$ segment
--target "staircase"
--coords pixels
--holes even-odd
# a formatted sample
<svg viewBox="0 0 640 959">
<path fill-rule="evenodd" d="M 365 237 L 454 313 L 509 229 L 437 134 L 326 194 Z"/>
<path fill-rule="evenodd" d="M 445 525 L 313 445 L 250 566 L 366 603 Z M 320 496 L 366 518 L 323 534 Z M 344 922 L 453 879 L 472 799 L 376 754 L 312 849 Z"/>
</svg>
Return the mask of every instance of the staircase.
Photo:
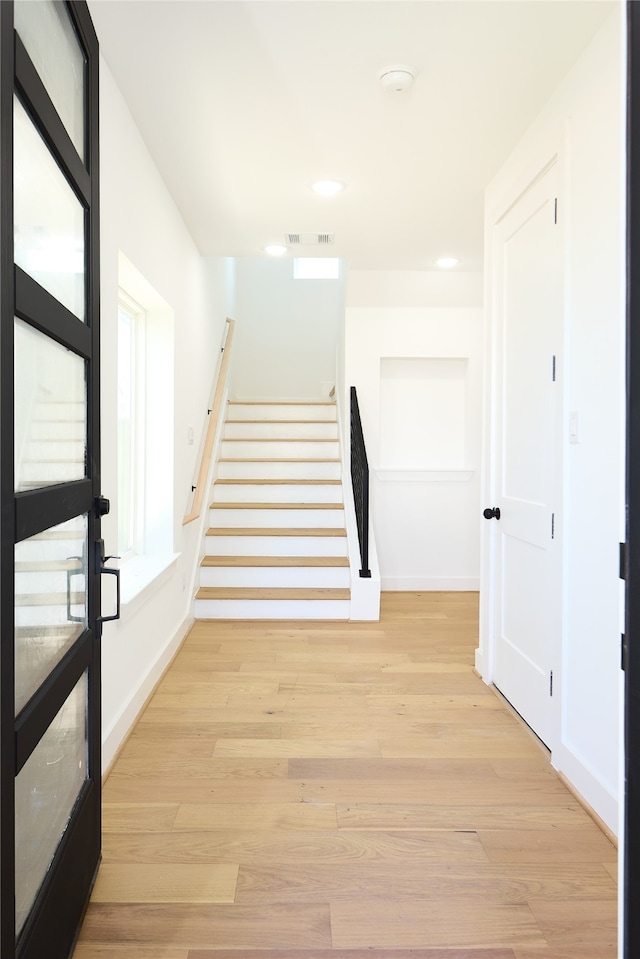
<svg viewBox="0 0 640 959">
<path fill-rule="evenodd" d="M 18 452 L 16 459 L 16 493 L 60 483 L 81 479 L 85 476 L 86 444 L 86 428 L 84 416 L 84 401 L 52 399 L 44 389 L 39 389 L 33 407 L 26 419 L 22 448 Z"/>
<path fill-rule="evenodd" d="M 229 403 L 210 510 L 210 527 L 205 534 L 206 553 L 200 568 L 200 584 L 195 603 L 195 618 L 260 619 L 350 619 L 350 577 L 341 480 L 341 466 L 335 403 L 313 403 Z"/>
</svg>

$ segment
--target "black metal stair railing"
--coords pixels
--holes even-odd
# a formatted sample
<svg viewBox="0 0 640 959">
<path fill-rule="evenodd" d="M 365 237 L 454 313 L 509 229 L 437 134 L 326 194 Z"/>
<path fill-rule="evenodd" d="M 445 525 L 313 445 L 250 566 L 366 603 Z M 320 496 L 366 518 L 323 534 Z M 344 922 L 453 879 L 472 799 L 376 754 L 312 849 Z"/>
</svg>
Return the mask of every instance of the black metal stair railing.
<svg viewBox="0 0 640 959">
<path fill-rule="evenodd" d="M 356 390 L 353 385 L 350 389 L 351 405 L 350 421 L 351 441 L 351 474 L 360 549 L 361 563 L 360 577 L 367 578 L 371 577 L 368 554 L 369 506 L 369 470 Z"/>
</svg>

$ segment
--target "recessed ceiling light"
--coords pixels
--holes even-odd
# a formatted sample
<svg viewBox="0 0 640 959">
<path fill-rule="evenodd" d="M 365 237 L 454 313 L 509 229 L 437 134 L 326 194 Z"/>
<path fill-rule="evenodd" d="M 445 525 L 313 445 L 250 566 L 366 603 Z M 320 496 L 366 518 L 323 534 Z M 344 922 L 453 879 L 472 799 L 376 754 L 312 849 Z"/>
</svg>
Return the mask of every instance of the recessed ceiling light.
<svg viewBox="0 0 640 959">
<path fill-rule="evenodd" d="M 267 246 L 263 249 L 268 255 L 276 257 L 284 255 L 287 251 L 287 247 L 283 245 L 279 244 L 272 244 Z"/>
<path fill-rule="evenodd" d="M 344 183 L 336 180 L 321 180 L 312 184 L 312 190 L 322 196 L 329 197 L 334 196 L 341 192 L 345 187 Z"/>
<path fill-rule="evenodd" d="M 439 268 L 444 269 L 450 269 L 456 266 L 460 263 L 459 259 L 455 257 L 440 257 L 434 261 L 435 265 Z"/>
</svg>

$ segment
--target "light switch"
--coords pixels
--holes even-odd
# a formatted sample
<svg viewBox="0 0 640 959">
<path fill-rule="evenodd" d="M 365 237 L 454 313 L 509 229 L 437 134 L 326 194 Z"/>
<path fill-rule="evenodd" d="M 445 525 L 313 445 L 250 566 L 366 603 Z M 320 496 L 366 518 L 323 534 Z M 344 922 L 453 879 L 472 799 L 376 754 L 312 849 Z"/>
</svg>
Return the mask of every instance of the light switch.
<svg viewBox="0 0 640 959">
<path fill-rule="evenodd" d="M 193 445 L 194 443 L 194 430 L 192 426 L 191 425 L 188 429 L 188 436 L 187 441 L 188 445 Z"/>
<path fill-rule="evenodd" d="M 577 411 L 572 411 L 569 416 L 569 442 L 572 444 L 577 444 L 580 442 L 579 437 L 579 415 Z"/>
</svg>

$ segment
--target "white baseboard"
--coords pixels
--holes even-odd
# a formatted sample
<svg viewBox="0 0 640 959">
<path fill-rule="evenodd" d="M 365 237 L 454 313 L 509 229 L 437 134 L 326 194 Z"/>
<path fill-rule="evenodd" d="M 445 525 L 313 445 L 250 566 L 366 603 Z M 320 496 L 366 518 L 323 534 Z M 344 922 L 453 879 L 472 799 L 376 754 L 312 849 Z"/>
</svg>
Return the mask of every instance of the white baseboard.
<svg viewBox="0 0 640 959">
<path fill-rule="evenodd" d="M 122 708 L 109 730 L 103 729 L 102 748 L 102 770 L 103 778 L 110 769 L 120 749 L 124 743 L 170 664 L 179 650 L 186 635 L 195 620 L 187 617 L 173 635 L 150 669 L 145 679 L 135 691 L 131 699 Z"/>
<path fill-rule="evenodd" d="M 552 764 L 562 775 L 570 785 L 601 820 L 614 836 L 618 836 L 619 826 L 619 816 L 618 799 L 585 762 L 565 744 L 562 744 L 552 752 Z"/>
<path fill-rule="evenodd" d="M 381 577 L 381 590 L 396 591 L 478 591 L 480 582 L 479 577 L 426 578 L 414 577 Z"/>
</svg>

